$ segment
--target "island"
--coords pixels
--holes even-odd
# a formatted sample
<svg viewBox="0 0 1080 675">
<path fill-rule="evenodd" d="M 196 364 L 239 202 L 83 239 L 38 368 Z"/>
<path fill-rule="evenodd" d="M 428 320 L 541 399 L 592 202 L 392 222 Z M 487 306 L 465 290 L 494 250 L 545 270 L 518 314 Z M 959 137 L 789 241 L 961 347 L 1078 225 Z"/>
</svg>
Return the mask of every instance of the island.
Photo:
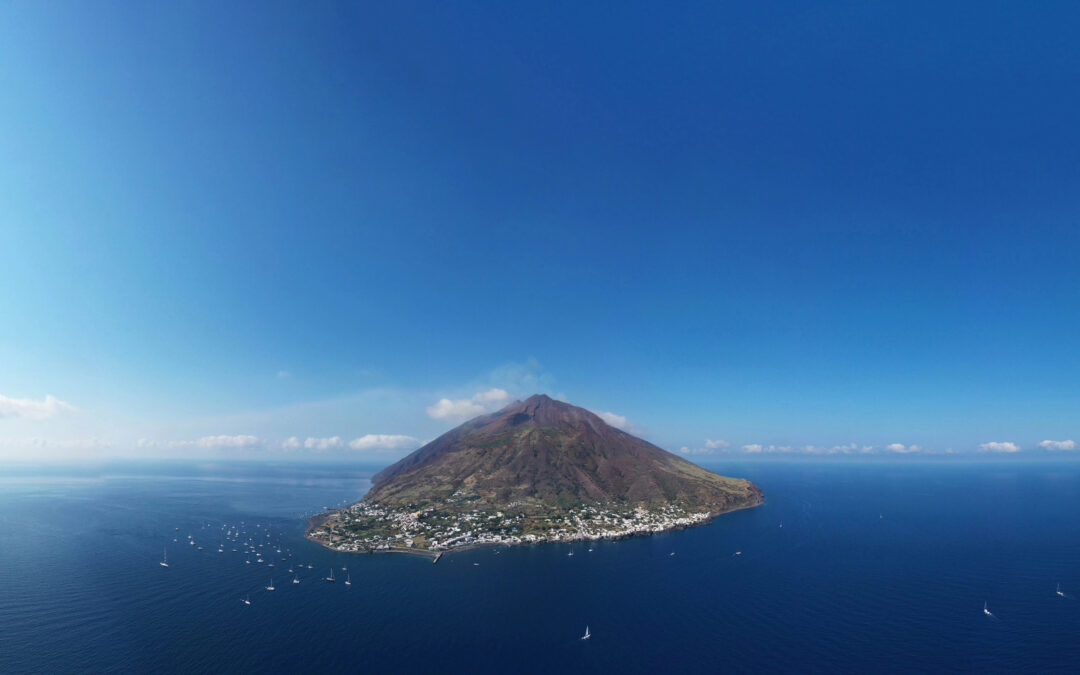
<svg viewBox="0 0 1080 675">
<path fill-rule="evenodd" d="M 371 489 L 359 502 L 309 519 L 307 537 L 337 551 L 363 553 L 409 553 L 437 557 L 443 553 L 482 545 L 601 540 L 651 534 L 703 524 L 724 513 L 762 504 L 761 488 L 746 480 L 721 476 L 610 425 L 591 411 L 539 394 L 511 404 L 497 412 L 469 420 L 373 476 Z"/>
</svg>

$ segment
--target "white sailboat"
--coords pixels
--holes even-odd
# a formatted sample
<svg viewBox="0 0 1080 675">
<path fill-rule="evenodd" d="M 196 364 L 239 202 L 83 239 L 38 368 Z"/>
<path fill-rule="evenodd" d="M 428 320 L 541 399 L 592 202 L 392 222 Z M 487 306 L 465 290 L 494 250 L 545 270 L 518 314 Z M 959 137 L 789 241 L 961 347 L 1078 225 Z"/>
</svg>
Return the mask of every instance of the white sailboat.
<svg viewBox="0 0 1080 675">
<path fill-rule="evenodd" d="M 351 574 L 347 574 L 347 578 L 345 582 L 344 582 L 346 586 L 350 586 L 351 584 Z"/>
<path fill-rule="evenodd" d="M 330 576 L 325 579 L 328 582 L 335 582 L 335 579 L 333 575 L 333 570 L 334 569 L 330 568 Z"/>
<path fill-rule="evenodd" d="M 298 578 L 299 577 L 294 576 L 294 578 L 292 582 L 294 584 L 299 584 L 300 582 Z"/>
<path fill-rule="evenodd" d="M 244 599 L 242 601 L 245 605 L 249 605 L 251 604 L 250 599 L 250 595 L 249 595 Z"/>
<path fill-rule="evenodd" d="M 266 587 L 264 588 L 268 591 L 274 591 L 275 589 L 274 585 L 273 584 L 272 577 L 270 580 L 270 584 Z"/>
<path fill-rule="evenodd" d="M 1065 594 L 1062 592 L 1060 583 L 1057 584 L 1056 595 L 1057 595 L 1061 597 L 1065 597 Z"/>
<path fill-rule="evenodd" d="M 591 638 L 591 634 L 588 626 L 587 624 L 586 629 L 584 634 L 581 638 L 581 640 L 587 640 Z"/>
<path fill-rule="evenodd" d="M 167 551 L 165 547 L 163 547 L 163 560 L 158 564 L 163 567 L 168 567 L 167 558 Z"/>
<path fill-rule="evenodd" d="M 984 601 L 984 614 L 988 616 L 993 616 L 989 609 L 988 608 L 988 603 Z"/>
</svg>

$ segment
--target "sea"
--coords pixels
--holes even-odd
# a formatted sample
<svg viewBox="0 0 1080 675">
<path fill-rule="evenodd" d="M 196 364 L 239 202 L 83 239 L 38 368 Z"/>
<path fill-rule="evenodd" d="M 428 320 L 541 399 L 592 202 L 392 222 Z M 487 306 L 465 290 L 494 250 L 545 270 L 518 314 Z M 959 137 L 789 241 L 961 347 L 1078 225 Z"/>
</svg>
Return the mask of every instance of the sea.
<svg viewBox="0 0 1080 675">
<path fill-rule="evenodd" d="M 337 554 L 304 539 L 305 516 L 359 499 L 379 466 L 194 462 L 0 467 L 0 673 L 357 673 L 687 673 L 1080 672 L 1080 460 L 989 459 L 726 461 L 708 466 L 725 474 L 749 478 L 764 488 L 766 503 L 687 530 L 617 541 L 473 549 L 444 556 L 437 564 L 418 556 Z M 255 543 L 263 564 L 226 537 L 240 530 Z"/>
</svg>

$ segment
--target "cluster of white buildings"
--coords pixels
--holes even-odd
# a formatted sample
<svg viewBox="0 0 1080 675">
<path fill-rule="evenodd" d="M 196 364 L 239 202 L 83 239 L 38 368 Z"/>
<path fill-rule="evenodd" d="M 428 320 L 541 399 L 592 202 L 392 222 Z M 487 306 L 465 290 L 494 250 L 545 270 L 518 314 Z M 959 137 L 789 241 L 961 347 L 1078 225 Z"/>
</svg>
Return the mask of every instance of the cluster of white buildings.
<svg viewBox="0 0 1080 675">
<path fill-rule="evenodd" d="M 601 505 L 578 507 L 544 516 L 508 515 L 500 510 L 474 510 L 442 515 L 435 506 L 413 512 L 362 502 L 341 511 L 313 536 L 326 540 L 333 549 L 354 552 L 422 548 L 433 551 L 443 551 L 466 545 L 536 543 L 548 541 L 586 541 L 621 538 L 634 535 L 656 533 L 699 524 L 711 517 L 709 512 L 691 512 L 676 505 L 628 510 L 623 506 L 606 507 Z"/>
</svg>

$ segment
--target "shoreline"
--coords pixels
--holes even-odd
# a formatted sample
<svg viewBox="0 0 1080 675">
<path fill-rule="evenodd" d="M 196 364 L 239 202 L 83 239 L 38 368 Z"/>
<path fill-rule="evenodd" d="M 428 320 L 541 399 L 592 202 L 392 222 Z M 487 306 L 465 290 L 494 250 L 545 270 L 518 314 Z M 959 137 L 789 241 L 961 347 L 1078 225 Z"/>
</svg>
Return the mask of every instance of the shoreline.
<svg viewBox="0 0 1080 675">
<path fill-rule="evenodd" d="M 530 542 L 476 542 L 441 550 L 400 548 L 374 549 L 363 551 L 343 551 L 331 546 L 330 542 L 311 536 L 312 530 L 324 524 L 329 517 L 343 509 L 336 509 L 310 516 L 307 520 L 307 527 L 305 531 L 305 538 L 330 550 L 339 553 L 359 555 L 386 554 L 405 554 L 436 560 L 447 554 L 498 546 L 514 547 L 521 546 L 537 546 L 549 544 L 559 544 L 598 541 L 615 541 L 637 537 L 643 537 L 684 530 L 709 524 L 718 517 L 738 511 L 755 508 L 764 504 L 765 500 L 763 494 L 758 501 L 709 514 L 702 522 L 689 525 L 678 525 L 654 532 L 629 532 L 620 535 L 593 539 L 587 538 Z"/>
</svg>

